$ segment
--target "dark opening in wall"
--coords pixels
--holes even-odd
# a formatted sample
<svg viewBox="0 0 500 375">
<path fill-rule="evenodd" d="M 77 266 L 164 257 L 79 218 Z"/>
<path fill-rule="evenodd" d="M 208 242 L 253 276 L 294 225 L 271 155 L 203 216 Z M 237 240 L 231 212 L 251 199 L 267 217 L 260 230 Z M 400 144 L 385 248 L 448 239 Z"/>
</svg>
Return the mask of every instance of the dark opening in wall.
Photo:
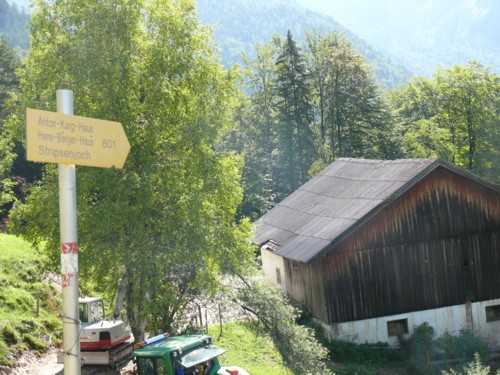
<svg viewBox="0 0 500 375">
<path fill-rule="evenodd" d="M 500 305 L 492 305 L 494 306 L 489 306 L 485 307 L 486 317 L 486 321 L 489 322 L 496 321 L 500 320 Z"/>
<path fill-rule="evenodd" d="M 401 319 L 397 320 L 389 321 L 387 323 L 388 336 L 396 336 L 409 333 L 408 328 L 408 319 Z"/>
</svg>

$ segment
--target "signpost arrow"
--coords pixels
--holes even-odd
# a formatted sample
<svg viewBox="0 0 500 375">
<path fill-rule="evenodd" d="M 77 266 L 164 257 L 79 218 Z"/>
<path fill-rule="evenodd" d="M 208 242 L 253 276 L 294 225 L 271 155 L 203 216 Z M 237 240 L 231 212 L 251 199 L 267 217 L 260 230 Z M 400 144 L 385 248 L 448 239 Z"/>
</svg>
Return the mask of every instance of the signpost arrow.
<svg viewBox="0 0 500 375">
<path fill-rule="evenodd" d="M 41 162 L 109 168 L 113 167 L 122 169 L 130 149 L 130 145 L 122 127 L 121 123 L 77 116 L 28 108 L 26 114 L 27 160 Z"/>
</svg>

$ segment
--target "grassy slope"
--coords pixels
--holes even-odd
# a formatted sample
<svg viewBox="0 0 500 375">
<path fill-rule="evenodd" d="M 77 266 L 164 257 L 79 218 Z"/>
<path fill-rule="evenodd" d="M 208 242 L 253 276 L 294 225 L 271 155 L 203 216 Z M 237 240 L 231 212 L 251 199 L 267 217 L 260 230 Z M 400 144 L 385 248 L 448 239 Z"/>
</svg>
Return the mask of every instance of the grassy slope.
<svg viewBox="0 0 500 375">
<path fill-rule="evenodd" d="M 40 257 L 27 243 L 17 237 L 0 233 L 0 365 L 12 365 L 15 358 L 24 350 L 31 350 L 37 353 L 42 353 L 47 349 L 49 336 L 62 328 L 57 314 L 59 294 L 55 289 L 48 284 L 42 282 L 44 271 Z"/>
<path fill-rule="evenodd" d="M 276 350 L 272 341 L 269 337 L 261 335 L 257 335 L 249 327 L 250 322 L 234 322 L 225 324 L 220 335 L 220 326 L 209 327 L 209 334 L 213 336 L 215 345 L 228 350 L 220 358 L 222 365 L 230 366 L 232 365 L 239 366 L 243 368 L 253 375 L 264 375 L 268 374 L 279 375 L 290 375 L 292 374 L 283 364 L 282 358 Z"/>
</svg>

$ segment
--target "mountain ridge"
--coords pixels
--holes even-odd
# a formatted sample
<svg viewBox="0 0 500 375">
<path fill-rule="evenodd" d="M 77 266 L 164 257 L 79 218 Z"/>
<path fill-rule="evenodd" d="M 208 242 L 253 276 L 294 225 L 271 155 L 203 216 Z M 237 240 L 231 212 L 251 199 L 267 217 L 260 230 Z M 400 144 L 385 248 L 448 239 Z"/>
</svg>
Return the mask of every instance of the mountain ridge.
<svg viewBox="0 0 500 375">
<path fill-rule="evenodd" d="M 213 38 L 221 48 L 222 63 L 226 66 L 235 63 L 242 63 L 242 52 L 251 57 L 256 43 L 268 43 L 274 34 L 285 36 L 289 29 L 294 37 L 302 46 L 305 41 L 305 31 L 315 31 L 329 33 L 334 31 L 345 35 L 359 52 L 365 56 L 365 60 L 371 65 L 376 79 L 382 87 L 389 88 L 400 86 L 408 82 L 412 75 L 422 75 L 422 56 L 415 51 L 407 52 L 408 59 L 400 59 L 397 54 L 389 52 L 403 48 L 397 44 L 391 48 L 380 48 L 376 45 L 367 41 L 349 28 L 343 25 L 330 15 L 311 10 L 300 4 L 305 0 L 251 0 L 197 0 L 197 6 L 198 16 L 203 24 L 213 25 Z M 15 3 L 19 9 L 25 9 L 29 0 L 6 0 L 10 3 Z M 443 0 L 447 1 L 464 1 L 462 0 Z M 378 0 L 390 2 L 395 0 Z"/>
<path fill-rule="evenodd" d="M 273 34 L 285 36 L 288 30 L 298 42 L 305 42 L 305 31 L 339 32 L 345 35 L 351 42 L 366 58 L 373 68 L 374 73 L 378 81 L 386 88 L 398 86 L 407 82 L 411 74 L 406 68 L 393 62 L 390 58 L 381 53 L 330 17 L 307 9 L 294 0 L 290 1 L 280 0 L 266 1 L 234 0 L 221 2 L 217 0 L 198 0 L 198 14 L 202 23 L 212 25 L 214 38 L 222 47 L 224 64 L 241 62 L 241 55 L 243 51 L 250 56 L 254 46 L 257 42 L 266 43 L 270 41 Z"/>
</svg>

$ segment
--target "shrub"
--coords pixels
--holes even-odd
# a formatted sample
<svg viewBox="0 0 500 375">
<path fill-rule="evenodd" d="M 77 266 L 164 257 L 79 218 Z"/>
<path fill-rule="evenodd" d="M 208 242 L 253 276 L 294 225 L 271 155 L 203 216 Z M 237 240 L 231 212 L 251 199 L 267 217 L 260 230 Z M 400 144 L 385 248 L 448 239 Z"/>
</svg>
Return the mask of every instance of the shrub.
<svg viewBox="0 0 500 375">
<path fill-rule="evenodd" d="M 401 339 L 401 345 L 405 354 L 409 358 L 412 365 L 420 372 L 429 373 L 429 365 L 435 342 L 433 338 L 435 334 L 434 328 L 426 322 L 414 327 L 414 331 L 411 337 L 406 340 Z"/>
<path fill-rule="evenodd" d="M 316 338 L 323 346 L 327 346 L 329 343 L 327 337 L 326 339 L 325 331 L 322 325 L 317 321 L 313 319 L 312 314 L 299 309 L 300 313 L 296 319 L 296 323 L 313 329 Z"/>
<path fill-rule="evenodd" d="M 463 372 L 457 372 L 452 369 L 448 372 L 442 370 L 442 375 L 490 375 L 490 366 L 484 366 L 481 362 L 481 358 L 479 353 L 474 353 L 474 360 L 463 367 Z M 496 371 L 496 375 L 500 375 L 500 370 Z"/>
<path fill-rule="evenodd" d="M 444 351 L 444 357 L 447 359 L 451 359 L 456 358 L 456 337 L 453 336 L 447 331 L 437 339 L 437 343 L 436 343 L 439 348 Z"/>
<path fill-rule="evenodd" d="M 245 282 L 246 288 L 241 289 L 237 297 L 238 302 L 245 310 L 254 314 L 273 339 L 277 348 L 282 356 L 284 364 L 293 372 L 299 374 L 306 374 L 312 372 L 324 374 L 331 374 L 330 370 L 326 366 L 324 361 L 328 358 L 328 351 L 316 338 L 313 329 L 296 324 L 297 312 L 283 292 L 277 288 L 260 279 L 252 279 Z"/>
<path fill-rule="evenodd" d="M 481 358 L 485 359 L 489 359 L 489 354 L 487 345 L 481 339 L 477 337 L 469 330 L 462 329 L 456 341 L 457 353 L 457 357 L 463 357 L 470 361 L 476 358 L 477 353 Z"/>
<path fill-rule="evenodd" d="M 365 344 L 359 344 L 338 340 L 333 340 L 326 345 L 329 350 L 331 359 L 335 362 L 374 364 L 386 364 L 398 362 L 402 360 L 401 350 L 390 348 L 387 343 Z"/>
</svg>

